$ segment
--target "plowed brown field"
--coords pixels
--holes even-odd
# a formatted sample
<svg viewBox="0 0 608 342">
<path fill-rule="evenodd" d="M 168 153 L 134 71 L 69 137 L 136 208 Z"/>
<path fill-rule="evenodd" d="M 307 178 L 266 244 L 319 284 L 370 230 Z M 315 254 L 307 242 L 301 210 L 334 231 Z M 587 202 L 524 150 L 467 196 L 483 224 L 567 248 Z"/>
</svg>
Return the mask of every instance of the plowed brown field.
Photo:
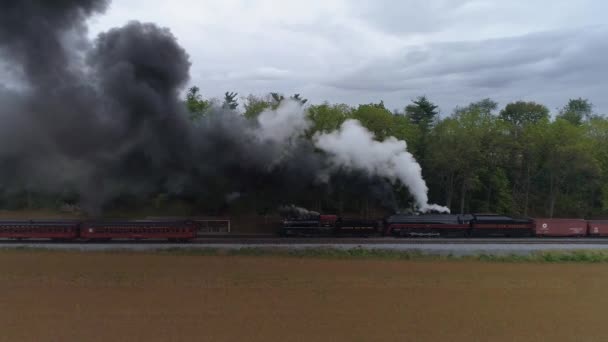
<svg viewBox="0 0 608 342">
<path fill-rule="evenodd" d="M 608 266 L 583 264 L 507 264 L 501 263 L 362 260 L 328 260 L 309 258 L 188 256 L 123 253 L 91 253 L 0 251 L 0 341 L 468 341 L 608 341 Z"/>
</svg>

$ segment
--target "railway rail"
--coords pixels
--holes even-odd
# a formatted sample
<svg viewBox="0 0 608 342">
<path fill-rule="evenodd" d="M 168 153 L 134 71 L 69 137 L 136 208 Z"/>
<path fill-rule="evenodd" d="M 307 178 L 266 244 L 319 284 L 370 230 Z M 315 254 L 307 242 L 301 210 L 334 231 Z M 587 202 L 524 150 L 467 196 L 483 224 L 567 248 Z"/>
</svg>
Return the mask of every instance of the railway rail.
<svg viewBox="0 0 608 342">
<path fill-rule="evenodd" d="M 608 245 L 608 238 L 484 238 L 411 238 L 381 237 L 363 238 L 351 237 L 301 237 L 293 238 L 277 237 L 273 235 L 251 235 L 217 235 L 180 242 L 160 239 L 133 240 L 129 239 L 115 239 L 108 241 L 83 241 L 79 240 L 65 241 L 50 241 L 46 239 L 29 239 L 25 240 L 11 239 L 0 239 L 0 246 L 23 245 L 89 245 L 101 244 L 112 245 L 133 245 L 160 244 L 170 246 L 184 246 L 237 244 L 245 246 L 250 245 L 358 245 Z"/>
</svg>

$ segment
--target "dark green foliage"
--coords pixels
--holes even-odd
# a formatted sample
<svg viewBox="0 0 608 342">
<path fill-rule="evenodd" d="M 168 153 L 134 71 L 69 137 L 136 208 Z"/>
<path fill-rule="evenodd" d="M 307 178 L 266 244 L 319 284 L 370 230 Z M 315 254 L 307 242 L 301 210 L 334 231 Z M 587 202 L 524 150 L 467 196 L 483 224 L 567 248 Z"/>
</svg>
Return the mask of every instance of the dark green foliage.
<svg viewBox="0 0 608 342">
<path fill-rule="evenodd" d="M 310 105 L 299 93 L 287 97 L 305 106 L 311 126 L 306 135 L 310 140 L 317 132 L 330 132 L 339 128 L 346 119 L 357 119 L 380 140 L 392 137 L 406 141 L 409 150 L 419 162 L 429 190 L 429 201 L 450 207 L 453 212 L 493 212 L 516 215 L 537 216 L 608 218 L 608 119 L 593 114 L 593 104 L 585 98 L 572 99 L 552 118 L 546 106 L 535 102 L 518 101 L 506 104 L 500 111 L 497 103 L 489 98 L 456 108 L 448 117 L 439 118 L 439 107 L 425 96 L 418 97 L 401 112 L 391 113 L 382 102 L 355 106 L 327 103 Z M 393 198 L 381 200 L 369 191 L 368 176 L 340 171 L 328 184 L 311 184 L 306 190 L 295 193 L 287 190 L 281 199 L 262 191 L 243 195 L 229 204 L 215 194 L 232 191 L 230 177 L 218 177 L 207 192 L 178 197 L 162 194 L 147 194 L 132 198 L 120 197 L 105 207 L 115 211 L 139 211 L 149 206 L 158 212 L 181 212 L 226 215 L 237 212 L 269 214 L 280 204 L 292 203 L 320 211 L 372 216 L 400 207 L 405 209 L 412 201 L 405 186 L 392 185 Z M 26 185 L 0 185 L 0 209 L 22 209 L 55 208 L 79 203 L 78 189 L 65 189 L 62 194 L 28 190 Z M 239 108 L 236 92 L 226 92 L 222 106 L 227 110 L 240 111 L 247 119 L 254 120 L 265 110 L 275 109 L 287 98 L 275 91 L 263 96 L 250 95 L 242 99 L 243 106 Z M 191 87 L 186 95 L 185 104 L 193 119 L 199 119 L 207 114 L 213 103 L 203 98 L 198 87 Z M 179 202 L 179 210 L 173 207 Z"/>
<path fill-rule="evenodd" d="M 581 98 L 576 99 L 570 99 L 567 105 L 564 106 L 560 111 L 558 117 L 567 121 L 574 125 L 581 125 L 583 121 L 591 119 L 593 115 L 592 111 L 593 105 L 589 100 Z"/>
<path fill-rule="evenodd" d="M 360 105 L 352 113 L 351 117 L 358 120 L 375 135 L 378 140 L 383 140 L 390 135 L 393 123 L 393 115 L 384 105 L 382 102 L 375 104 L 375 103 Z"/>
<path fill-rule="evenodd" d="M 330 104 L 326 102 L 322 104 L 310 106 L 308 110 L 308 116 L 313 125 L 312 125 L 309 136 L 311 136 L 317 132 L 330 132 L 338 129 L 343 122 L 351 115 L 352 109 L 348 106 L 344 104 Z"/>
<path fill-rule="evenodd" d="M 249 95 L 245 100 L 244 108 L 245 108 L 244 116 L 250 119 L 254 119 L 265 110 L 271 107 L 271 103 L 266 99 L 253 95 Z"/>
<path fill-rule="evenodd" d="M 517 127 L 525 126 L 529 124 L 533 124 L 549 117 L 549 111 L 546 106 L 532 102 L 517 101 L 517 102 L 507 104 L 504 109 L 500 113 L 500 117 L 506 121 Z"/>
<path fill-rule="evenodd" d="M 420 126 L 423 131 L 427 131 L 435 122 L 436 118 L 439 113 L 438 106 L 429 101 L 425 96 L 420 96 L 409 105 L 405 109 L 405 114 L 408 119 L 414 124 Z"/>
<path fill-rule="evenodd" d="M 463 113 L 472 112 L 476 112 L 481 115 L 488 116 L 492 114 L 498 107 L 498 103 L 488 98 L 475 102 L 474 102 L 464 107 L 457 107 L 454 111 L 454 116 L 458 116 Z"/>
</svg>

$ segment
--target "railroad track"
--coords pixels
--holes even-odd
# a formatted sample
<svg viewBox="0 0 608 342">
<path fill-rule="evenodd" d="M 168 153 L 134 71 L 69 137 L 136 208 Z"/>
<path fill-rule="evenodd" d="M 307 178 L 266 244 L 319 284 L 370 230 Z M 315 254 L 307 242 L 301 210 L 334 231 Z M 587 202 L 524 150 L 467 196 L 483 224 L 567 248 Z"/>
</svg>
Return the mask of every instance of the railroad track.
<svg viewBox="0 0 608 342">
<path fill-rule="evenodd" d="M 55 244 L 78 245 L 104 244 L 109 245 L 138 245 L 155 244 L 188 246 L 186 245 L 216 245 L 231 244 L 252 245 L 349 245 L 357 244 L 362 245 L 608 245 L 608 238 L 401 238 L 385 237 L 363 238 L 352 238 L 344 237 L 340 238 L 326 237 L 294 238 L 283 238 L 270 235 L 218 235 L 200 238 L 187 242 L 170 242 L 162 240 L 142 240 L 138 241 L 128 240 L 115 240 L 104 242 L 76 241 L 60 242 L 45 240 L 16 240 L 0 239 L 0 246 L 23 245 L 51 245 Z"/>
</svg>

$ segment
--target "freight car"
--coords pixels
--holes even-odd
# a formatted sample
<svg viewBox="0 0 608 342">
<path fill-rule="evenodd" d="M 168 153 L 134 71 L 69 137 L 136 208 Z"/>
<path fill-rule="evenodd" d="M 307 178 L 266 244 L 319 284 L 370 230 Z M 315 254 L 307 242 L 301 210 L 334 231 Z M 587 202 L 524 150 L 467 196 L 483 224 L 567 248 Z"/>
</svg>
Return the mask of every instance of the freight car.
<svg viewBox="0 0 608 342">
<path fill-rule="evenodd" d="M 535 220 L 535 235 L 539 237 L 580 237 L 588 235 L 588 222 L 581 219 L 552 219 L 540 218 Z M 597 230 L 599 234 L 599 226 Z"/>
<path fill-rule="evenodd" d="M 162 239 L 183 242 L 196 238 L 196 227 L 194 223 L 186 220 L 168 221 L 156 220 L 88 221 L 84 222 L 76 221 L 47 220 L 41 221 L 11 220 L 13 221 L 0 221 L 0 238 L 11 239 L 46 239 L 70 241 L 106 241 L 120 239 L 138 240 L 155 239 Z"/>
<path fill-rule="evenodd" d="M 588 235 L 590 236 L 603 237 L 608 236 L 608 220 L 591 220 L 593 221 L 588 221 Z"/>
</svg>

